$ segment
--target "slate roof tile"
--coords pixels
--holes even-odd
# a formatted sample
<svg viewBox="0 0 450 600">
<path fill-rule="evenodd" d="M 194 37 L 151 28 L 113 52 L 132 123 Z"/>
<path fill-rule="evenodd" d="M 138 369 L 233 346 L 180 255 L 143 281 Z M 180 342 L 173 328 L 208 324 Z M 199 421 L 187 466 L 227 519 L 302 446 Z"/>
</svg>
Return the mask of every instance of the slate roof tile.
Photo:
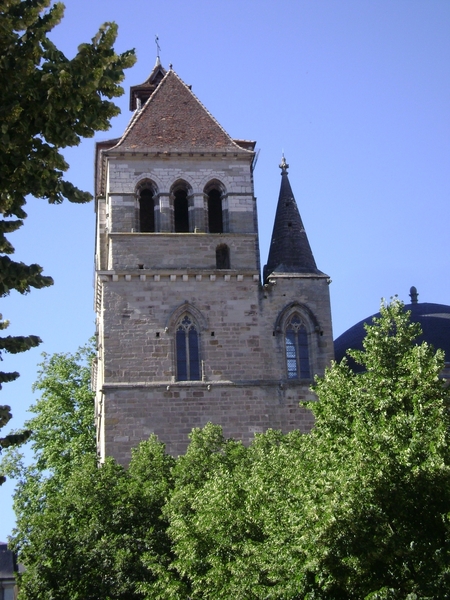
<svg viewBox="0 0 450 600">
<path fill-rule="evenodd" d="M 282 165 L 282 177 L 279 196 L 267 264 L 264 268 L 264 281 L 272 273 L 314 274 L 323 275 L 317 268 L 315 261 L 291 187 L 287 172 L 287 166 L 283 157 Z"/>
</svg>

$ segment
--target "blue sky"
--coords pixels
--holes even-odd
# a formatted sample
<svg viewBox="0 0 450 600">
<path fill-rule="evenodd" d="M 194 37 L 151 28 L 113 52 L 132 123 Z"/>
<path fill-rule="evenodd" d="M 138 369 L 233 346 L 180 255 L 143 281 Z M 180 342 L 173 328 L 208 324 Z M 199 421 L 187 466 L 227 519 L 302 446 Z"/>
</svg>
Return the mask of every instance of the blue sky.
<svg viewBox="0 0 450 600">
<path fill-rule="evenodd" d="M 97 135 L 98 140 L 121 135 L 129 119 L 128 88 L 145 80 L 155 63 L 155 34 L 159 35 L 162 63 L 166 67 L 170 64 L 232 137 L 256 140 L 260 153 L 255 173 L 255 192 L 258 200 L 261 264 L 266 262 L 280 182 L 279 162 L 283 150 L 290 165 L 289 177 L 319 269 L 330 275 L 333 324 L 335 338 L 356 322 L 378 311 L 380 299 L 397 294 L 407 302 L 410 286 L 418 287 L 419 301 L 450 304 L 448 221 L 450 193 L 450 3 L 446 0 L 360 0 L 356 1 L 294 0 L 276 1 L 136 0 L 66 0 L 66 15 L 51 37 L 70 58 L 80 43 L 90 40 L 104 21 L 116 21 L 119 26 L 118 51 L 136 47 L 138 63 L 128 72 L 124 84 L 126 94 L 118 100 L 123 114 L 114 120 L 110 132 Z M 11 404 L 14 417 L 11 426 L 20 428 L 32 399 L 31 389 L 42 350 L 48 353 L 73 351 L 94 332 L 93 287 L 94 206 L 50 206 L 32 198 L 27 206 L 29 216 L 22 230 L 11 235 L 18 260 L 40 263 L 55 280 L 54 287 L 2 299 L 0 312 L 11 321 L 9 334 L 39 334 L 45 343 L 24 355 L 6 356 L 1 368 L 21 371 L 21 380 L 3 386 L 1 404 Z M 81 188 L 93 191 L 94 140 L 87 140 L 67 153 L 70 179 Z M 0 540 L 5 540 L 13 525 L 11 502 L 12 482 L 0 488 Z"/>
</svg>

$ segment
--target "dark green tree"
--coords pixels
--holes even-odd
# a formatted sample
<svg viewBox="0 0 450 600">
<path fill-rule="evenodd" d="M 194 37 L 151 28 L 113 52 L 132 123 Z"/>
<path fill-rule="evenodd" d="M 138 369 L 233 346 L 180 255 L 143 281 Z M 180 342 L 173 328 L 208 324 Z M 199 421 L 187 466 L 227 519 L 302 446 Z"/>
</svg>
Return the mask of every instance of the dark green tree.
<svg viewBox="0 0 450 600">
<path fill-rule="evenodd" d="M 0 437 L 0 450 L 16 445 L 19 445 L 23 443 L 29 438 L 31 434 L 31 430 L 24 430 L 18 433 L 11 433 L 3 437 Z M 9 422 L 12 417 L 11 410 L 9 406 L 5 405 L 0 405 L 0 430 Z M 0 475 L 0 485 L 4 483 L 6 479 L 5 475 Z"/>
<path fill-rule="evenodd" d="M 161 599 L 170 597 L 175 599 L 196 598 L 229 598 L 228 573 L 237 559 L 237 538 L 241 523 L 242 501 L 235 475 L 236 467 L 244 461 L 248 450 L 240 442 L 225 439 L 219 426 L 208 424 L 202 429 L 194 429 L 190 436 L 190 442 L 186 454 L 179 457 L 173 471 L 174 481 L 174 490 L 164 511 L 170 523 L 169 534 L 173 543 L 174 561 L 157 582 Z M 149 594 L 148 598 L 155 597 Z"/>
<path fill-rule="evenodd" d="M 36 264 L 27 265 L 9 258 L 15 249 L 6 236 L 21 227 L 26 216 L 25 207 L 27 195 L 45 199 L 52 203 L 60 203 L 65 198 L 72 202 L 88 202 L 92 195 L 80 190 L 63 177 L 69 167 L 60 151 L 66 147 L 78 145 L 82 138 L 92 137 L 96 131 L 108 129 L 111 118 L 120 112 L 111 99 L 124 93 L 120 85 L 125 70 L 135 62 L 133 51 L 117 55 L 113 48 L 118 28 L 113 22 L 103 25 L 90 43 L 80 45 L 75 58 L 69 59 L 50 41 L 48 34 L 61 20 L 64 10 L 63 4 L 49 0 L 0 0 L 0 215 L 0 298 L 15 290 L 22 294 L 29 292 L 31 288 L 41 288 L 53 284 L 52 278 L 42 274 L 42 267 Z M 41 340 L 36 336 L 10 337 L 0 339 L 0 349 L 14 353 L 21 352 L 39 344 Z M 18 377 L 18 373 L 0 373 L 0 383 L 13 380 Z M 13 438 L 8 438 L 0 447 L 14 442 Z"/>
<path fill-rule="evenodd" d="M 25 351 L 32 347 L 36 347 L 42 341 L 36 336 L 6 336 L 0 337 L 0 362 L 2 359 L 2 352 L 17 353 Z M 15 445 L 19 445 L 27 440 L 31 434 L 31 430 L 27 429 L 23 429 L 22 431 L 9 434 L 0 438 L 0 454 L 5 449 Z M 11 420 L 12 415 L 10 406 L 4 405 L 0 405 L 0 431 Z M 3 383 L 15 380 L 19 376 L 18 372 L 0 372 L 0 390 Z M 8 321 L 2 321 L 0 316 L 0 330 L 6 329 L 8 325 Z M 0 485 L 3 484 L 6 478 L 0 469 Z"/>
<path fill-rule="evenodd" d="M 426 344 L 416 345 L 419 327 L 411 322 L 402 304 L 397 301 L 381 308 L 381 317 L 368 327 L 363 351 L 351 353 L 366 371 L 355 375 L 345 362 L 334 364 L 316 384 L 318 400 L 310 404 L 317 421 L 311 434 L 269 432 L 258 436 L 249 448 L 224 438 L 220 428 L 211 424 L 193 431 L 187 453 L 174 461 L 155 438 L 141 444 L 133 455 L 128 471 L 109 461 L 99 470 L 91 448 L 72 463 L 58 457 L 71 454 L 56 444 L 42 466 L 58 465 L 59 484 L 38 493 L 30 487 L 22 509 L 30 512 L 14 542 L 28 568 L 22 579 L 22 598 L 140 598 L 144 599 L 229 598 L 294 600 L 315 599 L 422 599 L 447 598 L 450 581 L 450 390 L 439 376 L 444 358 Z M 52 420 L 42 419 L 42 427 L 52 428 Z M 51 439 L 43 445 L 52 448 Z"/>
<path fill-rule="evenodd" d="M 175 488 L 166 510 L 170 520 L 169 533 L 173 541 L 173 550 L 176 557 L 172 566 L 185 586 L 177 595 L 167 593 L 166 597 L 183 598 L 212 598 L 225 600 L 231 598 L 293 598 L 292 589 L 297 590 L 295 576 L 298 571 L 299 559 L 295 544 L 295 532 L 303 526 L 302 509 L 303 490 L 298 491 L 297 476 L 299 469 L 305 476 L 303 483 L 308 481 L 303 469 L 303 435 L 296 431 L 287 435 L 271 430 L 256 437 L 251 446 L 246 448 L 232 440 L 225 440 L 219 427 L 208 424 L 202 431 L 194 431 L 190 445 L 185 456 L 179 458 L 175 470 Z M 173 592 L 173 588 L 168 587 L 167 592 Z"/>
<path fill-rule="evenodd" d="M 172 560 L 170 542 L 166 533 L 167 525 L 161 510 L 171 489 L 171 468 L 174 460 L 165 454 L 164 446 L 153 437 L 135 449 L 129 469 L 125 469 L 109 458 L 100 467 L 94 456 L 86 456 L 73 469 L 61 489 L 45 498 L 40 512 L 33 515 L 26 536 L 14 538 L 12 548 L 16 550 L 25 569 L 19 580 L 20 596 L 22 600 L 66 599 L 95 600 L 100 599 L 134 600 L 159 597 L 145 594 Z"/>
</svg>

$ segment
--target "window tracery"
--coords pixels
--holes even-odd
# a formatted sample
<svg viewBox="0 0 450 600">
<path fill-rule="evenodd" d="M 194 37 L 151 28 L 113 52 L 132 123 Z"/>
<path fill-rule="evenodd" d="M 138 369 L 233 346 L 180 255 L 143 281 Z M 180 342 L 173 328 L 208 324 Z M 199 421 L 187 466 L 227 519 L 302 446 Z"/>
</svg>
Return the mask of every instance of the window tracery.
<svg viewBox="0 0 450 600">
<path fill-rule="evenodd" d="M 303 321 L 298 313 L 293 313 L 286 322 L 285 331 L 285 347 L 287 374 L 288 379 L 310 379 L 310 366 L 308 340 L 308 335 L 306 327 Z"/>
<path fill-rule="evenodd" d="M 178 381 L 192 381 L 201 379 L 200 368 L 199 341 L 199 332 L 196 324 L 190 315 L 184 314 L 179 321 L 176 330 L 176 377 Z"/>
</svg>

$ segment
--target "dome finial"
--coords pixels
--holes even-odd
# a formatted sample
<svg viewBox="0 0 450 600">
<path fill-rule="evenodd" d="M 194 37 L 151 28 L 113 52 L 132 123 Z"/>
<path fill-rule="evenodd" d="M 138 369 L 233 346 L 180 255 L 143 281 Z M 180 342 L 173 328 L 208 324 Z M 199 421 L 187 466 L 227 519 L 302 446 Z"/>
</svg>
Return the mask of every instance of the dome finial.
<svg viewBox="0 0 450 600">
<path fill-rule="evenodd" d="M 411 303 L 413 304 L 417 304 L 418 302 L 418 295 L 419 295 L 415 286 L 411 286 L 409 295 L 411 299 Z"/>
<path fill-rule="evenodd" d="M 283 151 L 281 162 L 279 166 L 282 171 L 282 175 L 284 173 L 287 173 L 287 168 L 288 170 L 289 166 L 287 163 Z"/>
</svg>

